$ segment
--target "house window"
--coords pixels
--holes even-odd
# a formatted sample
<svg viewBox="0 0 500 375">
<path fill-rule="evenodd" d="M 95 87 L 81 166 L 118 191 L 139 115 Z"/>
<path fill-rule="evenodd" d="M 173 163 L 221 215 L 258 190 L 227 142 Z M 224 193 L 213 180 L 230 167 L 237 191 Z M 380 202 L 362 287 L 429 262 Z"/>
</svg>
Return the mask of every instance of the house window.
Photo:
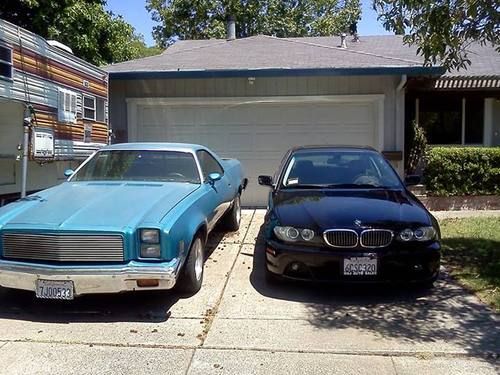
<svg viewBox="0 0 500 375">
<path fill-rule="evenodd" d="M 71 123 L 76 123 L 77 101 L 77 94 L 69 90 L 63 89 L 59 89 L 58 94 L 58 120 L 62 122 Z"/>
<path fill-rule="evenodd" d="M 12 49 L 8 47 L 1 45 L 0 46 L 0 78 L 9 79 L 10 81 L 13 77 L 13 74 Z"/>
<path fill-rule="evenodd" d="M 92 96 L 83 95 L 83 118 L 85 119 L 92 120 L 96 120 L 96 98 Z"/>
<path fill-rule="evenodd" d="M 429 144 L 440 145 L 454 144 L 458 145 L 479 144 L 483 144 L 483 133 L 484 99 L 476 98 L 464 98 L 459 95 L 451 95 L 441 94 L 437 96 L 431 94 L 418 97 L 418 115 L 419 123 L 425 130 Z"/>
</svg>

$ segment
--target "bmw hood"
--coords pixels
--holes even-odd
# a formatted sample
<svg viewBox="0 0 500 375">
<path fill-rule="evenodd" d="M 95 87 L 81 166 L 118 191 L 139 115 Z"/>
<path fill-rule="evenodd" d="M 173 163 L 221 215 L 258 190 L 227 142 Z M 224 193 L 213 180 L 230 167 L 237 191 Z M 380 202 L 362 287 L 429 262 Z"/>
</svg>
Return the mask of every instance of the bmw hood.
<svg viewBox="0 0 500 375">
<path fill-rule="evenodd" d="M 66 182 L 55 187 L 48 189 L 6 206 L 0 209 L 0 227 L 6 229 L 10 227 L 80 230 L 123 230 L 129 228 L 134 228 L 139 224 L 156 224 L 179 202 L 200 186 L 195 184 L 171 182 L 164 183 L 120 182 Z"/>
<path fill-rule="evenodd" d="M 432 220 L 426 209 L 419 202 L 404 191 L 375 189 L 371 190 L 331 190 L 319 191 L 305 190 L 281 191 L 274 198 L 274 214 L 281 225 L 293 226 L 301 228 L 309 228 L 321 231 L 328 229 L 341 228 L 371 227 L 397 229 L 415 225 L 432 225 Z"/>
</svg>

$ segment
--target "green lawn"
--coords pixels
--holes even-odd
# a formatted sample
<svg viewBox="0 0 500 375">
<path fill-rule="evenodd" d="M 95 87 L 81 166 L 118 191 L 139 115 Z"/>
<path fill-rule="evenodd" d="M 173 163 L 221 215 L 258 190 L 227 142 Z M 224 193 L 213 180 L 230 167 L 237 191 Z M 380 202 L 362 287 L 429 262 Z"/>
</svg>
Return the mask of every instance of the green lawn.
<svg viewBox="0 0 500 375">
<path fill-rule="evenodd" d="M 443 255 L 443 264 L 454 277 L 464 286 L 475 293 L 483 301 L 491 305 L 496 311 L 500 311 L 500 217 L 490 217 L 488 218 L 448 219 L 440 222 L 442 235 Z"/>
</svg>

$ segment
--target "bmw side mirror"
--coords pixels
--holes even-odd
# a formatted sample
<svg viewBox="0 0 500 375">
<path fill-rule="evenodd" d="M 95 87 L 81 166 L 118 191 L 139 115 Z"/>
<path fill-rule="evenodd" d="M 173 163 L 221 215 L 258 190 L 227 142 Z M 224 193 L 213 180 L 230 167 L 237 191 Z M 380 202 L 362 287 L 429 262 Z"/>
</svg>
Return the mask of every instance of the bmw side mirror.
<svg viewBox="0 0 500 375">
<path fill-rule="evenodd" d="M 222 175 L 221 174 L 217 172 L 212 172 L 214 173 L 210 173 L 208 177 L 209 182 L 213 184 L 214 182 L 219 181 L 222 177 Z"/>
<path fill-rule="evenodd" d="M 419 184 L 421 181 L 421 177 L 418 175 L 407 175 L 405 179 L 405 185 L 408 186 L 413 186 Z"/>
<path fill-rule="evenodd" d="M 68 169 L 64 171 L 64 176 L 68 178 L 74 174 L 75 173 L 74 170 L 70 169 Z"/>
<path fill-rule="evenodd" d="M 266 186 L 273 186 L 273 183 L 272 178 L 273 177 L 269 176 L 262 175 L 258 177 L 258 181 L 259 185 Z"/>
</svg>

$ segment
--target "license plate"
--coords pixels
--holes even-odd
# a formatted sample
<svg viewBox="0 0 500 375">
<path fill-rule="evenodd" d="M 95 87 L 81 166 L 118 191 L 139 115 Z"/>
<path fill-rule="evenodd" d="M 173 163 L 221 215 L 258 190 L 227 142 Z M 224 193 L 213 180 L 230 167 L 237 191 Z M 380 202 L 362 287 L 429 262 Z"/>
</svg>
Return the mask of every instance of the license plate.
<svg viewBox="0 0 500 375">
<path fill-rule="evenodd" d="M 72 281 L 63 281 L 41 280 L 36 280 L 36 297 L 44 299 L 53 299 L 70 300 L 74 299 L 74 287 Z"/>
<path fill-rule="evenodd" d="M 351 257 L 349 258 L 344 258 L 343 271 L 343 275 L 356 276 L 364 276 L 377 275 L 377 259 L 370 257 Z"/>
</svg>

